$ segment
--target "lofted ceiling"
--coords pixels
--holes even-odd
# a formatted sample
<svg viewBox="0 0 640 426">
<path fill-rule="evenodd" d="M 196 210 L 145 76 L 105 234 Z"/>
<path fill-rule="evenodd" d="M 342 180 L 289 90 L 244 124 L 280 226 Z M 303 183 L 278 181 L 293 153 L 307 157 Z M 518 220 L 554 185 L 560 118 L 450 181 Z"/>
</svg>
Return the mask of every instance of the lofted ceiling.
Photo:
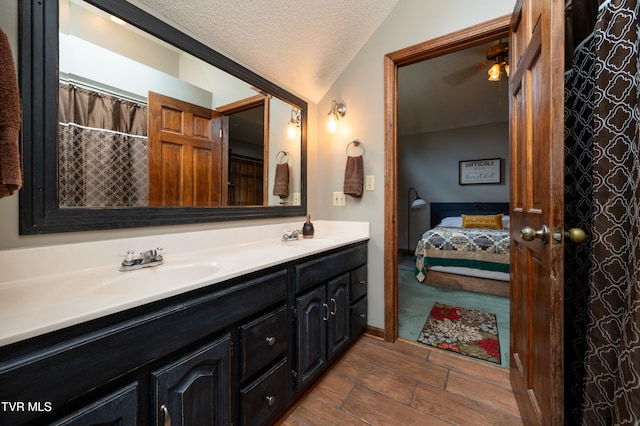
<svg viewBox="0 0 640 426">
<path fill-rule="evenodd" d="M 488 81 L 488 69 L 495 62 L 487 60 L 486 54 L 490 47 L 496 45 L 498 40 L 472 47 L 399 68 L 398 73 L 398 135 L 408 135 L 508 121 L 508 78 L 503 75 L 500 81 L 494 82 Z"/>
<path fill-rule="evenodd" d="M 196 36 L 199 40 L 252 69 L 263 76 L 280 84 L 315 103 L 319 101 L 396 5 L 399 0 L 321 0 L 181 0 L 136 0 L 141 4 L 151 9 Z"/>
</svg>

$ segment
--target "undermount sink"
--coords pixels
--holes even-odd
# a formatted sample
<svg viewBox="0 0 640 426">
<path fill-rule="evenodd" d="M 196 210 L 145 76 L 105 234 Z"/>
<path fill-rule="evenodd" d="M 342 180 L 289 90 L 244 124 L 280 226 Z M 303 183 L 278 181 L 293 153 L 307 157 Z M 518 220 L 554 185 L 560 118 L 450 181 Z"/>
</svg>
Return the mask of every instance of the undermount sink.
<svg viewBox="0 0 640 426">
<path fill-rule="evenodd" d="M 202 282 L 216 275 L 220 270 L 218 263 L 209 261 L 210 262 L 167 264 L 125 272 L 122 272 L 117 276 L 105 279 L 99 287 L 94 290 L 95 294 L 118 294 L 132 287 L 139 291 L 147 288 L 150 290 L 157 290 L 163 288 L 168 288 L 175 285 L 182 285 L 192 283 Z"/>
</svg>

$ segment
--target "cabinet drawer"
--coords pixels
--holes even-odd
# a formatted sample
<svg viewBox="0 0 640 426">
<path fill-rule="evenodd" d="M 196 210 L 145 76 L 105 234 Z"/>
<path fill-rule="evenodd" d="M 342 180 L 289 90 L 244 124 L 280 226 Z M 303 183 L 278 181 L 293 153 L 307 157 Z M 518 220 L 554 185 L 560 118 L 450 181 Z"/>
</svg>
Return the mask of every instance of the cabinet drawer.
<svg viewBox="0 0 640 426">
<path fill-rule="evenodd" d="M 288 372 L 288 361 L 284 359 L 261 377 L 241 391 L 241 425 L 261 425 L 266 424 L 274 418 L 286 404 L 288 399 L 287 390 L 289 382 L 287 374 Z"/>
<path fill-rule="evenodd" d="M 357 336 L 365 330 L 367 325 L 367 297 L 364 297 L 359 301 L 351 306 L 350 310 L 351 322 L 350 326 L 351 338 L 353 338 Z"/>
<path fill-rule="evenodd" d="M 367 248 L 366 244 L 362 244 L 337 253 L 330 254 L 295 266 L 296 284 L 295 292 L 299 294 L 314 287 L 315 286 L 367 263 Z"/>
<path fill-rule="evenodd" d="M 367 265 L 364 265 L 352 271 L 350 275 L 350 300 L 353 302 L 359 299 L 363 296 L 367 294 Z"/>
<path fill-rule="evenodd" d="M 242 359 L 242 375 L 241 380 L 243 381 L 249 378 L 285 352 L 287 348 L 287 315 L 286 306 L 263 316 L 249 323 L 240 327 Z"/>
</svg>

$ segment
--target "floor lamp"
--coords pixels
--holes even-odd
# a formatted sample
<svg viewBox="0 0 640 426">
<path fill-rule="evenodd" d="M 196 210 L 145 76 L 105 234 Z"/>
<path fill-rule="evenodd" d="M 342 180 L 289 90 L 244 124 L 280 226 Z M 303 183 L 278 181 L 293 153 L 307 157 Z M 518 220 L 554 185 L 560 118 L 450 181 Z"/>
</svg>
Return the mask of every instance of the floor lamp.
<svg viewBox="0 0 640 426">
<path fill-rule="evenodd" d="M 411 253 L 410 240 L 410 235 L 411 235 L 410 231 L 411 209 L 420 209 L 425 208 L 427 204 L 425 200 L 420 197 L 419 196 L 416 189 L 414 187 L 410 187 L 408 193 L 408 209 L 407 207 L 408 215 L 407 248 L 409 253 Z M 415 199 L 411 202 L 411 193 L 412 189 L 415 193 Z"/>
</svg>

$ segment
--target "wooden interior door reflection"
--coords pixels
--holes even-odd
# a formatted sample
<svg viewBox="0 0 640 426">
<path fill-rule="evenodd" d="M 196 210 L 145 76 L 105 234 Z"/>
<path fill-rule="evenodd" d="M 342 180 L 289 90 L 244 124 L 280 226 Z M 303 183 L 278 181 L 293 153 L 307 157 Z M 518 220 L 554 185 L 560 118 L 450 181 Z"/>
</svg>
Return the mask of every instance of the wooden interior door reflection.
<svg viewBox="0 0 640 426">
<path fill-rule="evenodd" d="M 511 70 L 509 85 L 510 89 L 511 205 L 511 382 L 525 424 L 546 425 L 563 425 L 563 375 L 564 343 L 563 339 L 564 249 L 562 242 L 553 238 L 553 228 L 562 229 L 564 208 L 564 122 L 563 81 L 564 29 L 564 2 L 557 0 L 532 1 L 518 0 L 512 17 L 509 59 Z M 522 231 L 525 226 L 539 232 L 535 237 Z"/>
<path fill-rule="evenodd" d="M 149 182 L 149 206 L 221 206 L 222 170 L 222 151 L 220 134 L 222 117 L 218 112 L 149 91 L 148 150 Z"/>
</svg>

